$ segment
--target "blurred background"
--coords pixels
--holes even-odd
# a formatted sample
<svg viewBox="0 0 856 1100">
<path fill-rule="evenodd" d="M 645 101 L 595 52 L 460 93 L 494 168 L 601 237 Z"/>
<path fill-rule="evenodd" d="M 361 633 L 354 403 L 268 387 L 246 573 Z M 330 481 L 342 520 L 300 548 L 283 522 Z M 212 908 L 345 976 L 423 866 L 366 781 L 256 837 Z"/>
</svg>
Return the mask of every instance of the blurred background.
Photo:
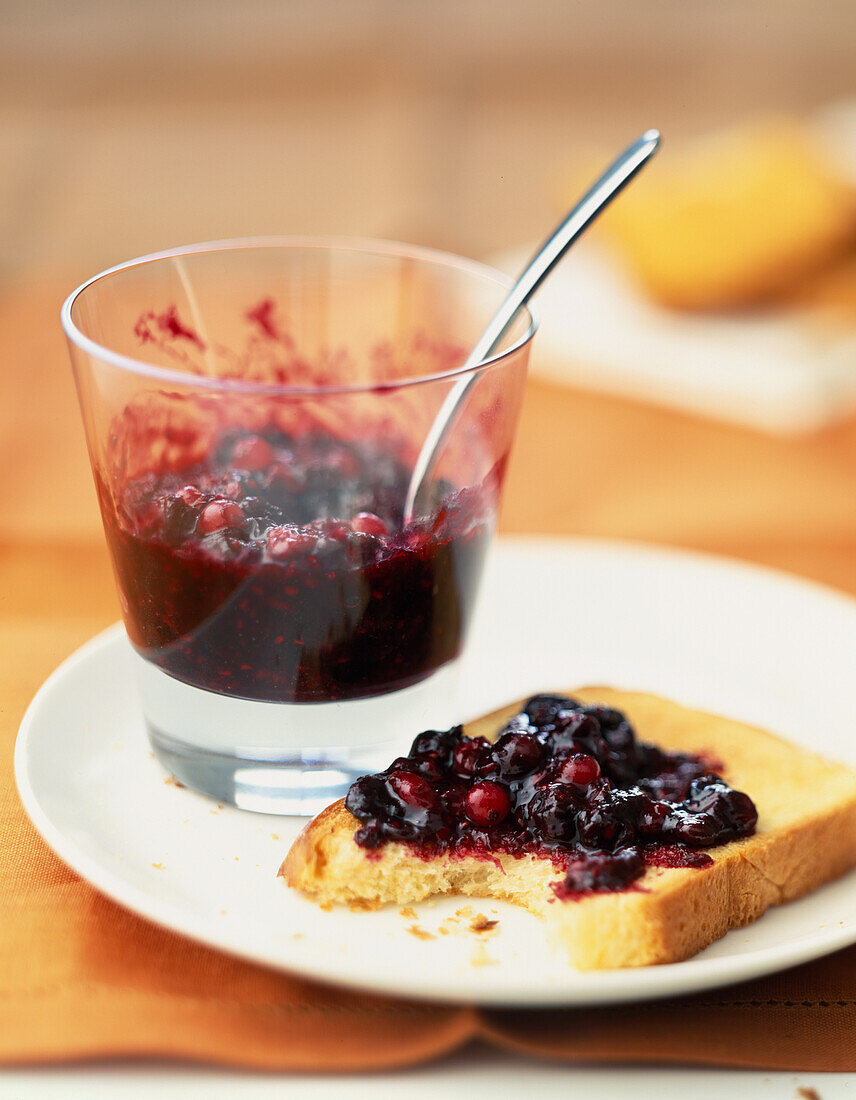
<svg viewBox="0 0 856 1100">
<path fill-rule="evenodd" d="M 856 347 L 856 266 L 852 262 L 856 168 L 856 11 L 851 0 L 610 0 L 606 3 L 364 0 L 151 0 L 143 5 L 125 0 L 3 0 L 0 4 L 0 453 L 6 471 L 2 507 L 4 550 L 25 571 L 59 536 L 109 622 L 115 608 L 58 315 L 65 293 L 95 271 L 139 254 L 197 240 L 265 233 L 336 233 L 404 239 L 490 260 L 512 271 L 607 159 L 645 127 L 658 126 L 666 142 L 643 191 L 572 253 L 541 303 L 544 317 L 506 498 L 504 530 L 634 538 L 717 551 L 792 569 L 856 591 Z"/>
<path fill-rule="evenodd" d="M 672 141 L 771 110 L 803 114 L 854 92 L 855 16 L 851 0 L 609 0 L 603 4 L 555 0 L 244 0 L 151 0 L 143 5 L 124 0 L 3 1 L 0 64 L 0 259 L 4 275 L 63 264 L 80 275 L 144 252 L 198 240 L 252 233 L 346 233 L 403 239 L 481 256 L 541 235 L 555 210 L 561 173 L 589 145 L 610 149 L 654 124 Z"/>
</svg>

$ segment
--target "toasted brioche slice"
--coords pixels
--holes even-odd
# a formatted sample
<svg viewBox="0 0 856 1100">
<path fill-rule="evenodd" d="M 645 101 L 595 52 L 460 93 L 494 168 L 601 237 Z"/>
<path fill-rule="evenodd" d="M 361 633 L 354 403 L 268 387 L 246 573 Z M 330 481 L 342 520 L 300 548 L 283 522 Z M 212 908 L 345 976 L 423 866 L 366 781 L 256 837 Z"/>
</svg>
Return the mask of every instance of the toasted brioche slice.
<svg viewBox="0 0 856 1100">
<path fill-rule="evenodd" d="M 321 903 L 374 908 L 386 903 L 409 904 L 435 894 L 452 893 L 506 899 L 547 917 L 550 933 L 565 947 L 572 963 L 582 969 L 649 965 L 686 959 L 730 930 L 756 920 L 769 906 L 789 901 L 842 874 L 856 863 L 856 770 L 828 761 L 765 732 L 722 717 L 692 710 L 652 695 L 595 687 L 570 692 L 584 702 L 603 702 L 625 712 L 640 738 L 666 749 L 709 755 L 721 763 L 720 773 L 734 787 L 750 794 L 759 811 L 758 831 L 752 837 L 707 850 L 714 864 L 704 869 L 653 867 L 626 892 L 593 894 L 569 901 L 557 900 L 549 885 L 563 877 L 548 859 L 497 854 L 494 860 L 450 856 L 422 859 L 402 843 L 389 842 L 370 855 L 352 839 L 359 824 L 339 800 L 303 828 L 279 871 L 288 883 Z M 521 708 L 518 702 L 468 725 L 467 734 L 493 737 L 502 723 Z"/>
</svg>

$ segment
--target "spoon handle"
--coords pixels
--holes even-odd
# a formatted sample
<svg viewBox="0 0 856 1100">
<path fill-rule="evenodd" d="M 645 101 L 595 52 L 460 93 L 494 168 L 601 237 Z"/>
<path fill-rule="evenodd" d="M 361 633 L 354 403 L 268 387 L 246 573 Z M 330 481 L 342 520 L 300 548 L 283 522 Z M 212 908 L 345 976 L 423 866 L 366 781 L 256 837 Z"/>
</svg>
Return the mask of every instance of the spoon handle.
<svg viewBox="0 0 856 1100">
<path fill-rule="evenodd" d="M 414 467 L 405 502 L 404 519 L 408 523 L 412 519 L 417 499 L 422 488 L 431 475 L 441 446 L 463 403 L 464 399 L 478 377 L 478 373 L 469 373 L 497 350 L 519 310 L 537 289 L 569 247 L 635 175 L 656 151 L 660 143 L 660 136 L 657 130 L 649 130 L 632 143 L 606 170 L 571 210 L 535 253 L 490 321 L 459 371 L 463 374 L 446 396 L 425 439 Z"/>
</svg>

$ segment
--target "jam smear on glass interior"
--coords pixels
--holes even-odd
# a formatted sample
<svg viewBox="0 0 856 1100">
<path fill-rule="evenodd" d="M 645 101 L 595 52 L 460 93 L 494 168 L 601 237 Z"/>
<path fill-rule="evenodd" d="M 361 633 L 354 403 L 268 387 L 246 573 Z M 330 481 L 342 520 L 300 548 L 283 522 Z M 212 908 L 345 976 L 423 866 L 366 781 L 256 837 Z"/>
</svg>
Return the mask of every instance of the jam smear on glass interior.
<svg viewBox="0 0 856 1100">
<path fill-rule="evenodd" d="M 437 485 L 429 512 L 404 525 L 402 510 L 411 469 L 379 440 L 346 440 L 316 430 L 295 434 L 268 427 L 255 432 L 239 429 L 222 429 L 205 456 L 184 467 L 139 474 L 110 491 L 101 485 L 102 507 L 130 639 L 140 653 L 174 677 L 192 685 L 241 698 L 288 702 L 324 702 L 373 696 L 413 685 L 459 655 L 471 616 L 505 462 L 500 461 L 480 485 L 458 489 L 446 482 Z"/>
<path fill-rule="evenodd" d="M 758 812 L 749 796 L 728 786 L 702 757 L 664 750 L 638 740 L 627 718 L 616 709 L 556 695 L 537 695 L 501 729 L 495 741 L 465 736 L 460 726 L 444 731 L 426 731 L 415 738 L 409 756 L 396 759 L 384 772 L 359 779 L 351 786 L 344 805 L 361 823 L 354 840 L 370 852 L 388 841 L 405 842 L 423 859 L 446 853 L 490 859 L 500 852 L 520 857 L 530 853 L 550 860 L 565 877 L 553 887 L 559 898 L 627 889 L 650 866 L 703 868 L 713 863 L 705 849 L 753 834 Z"/>
</svg>

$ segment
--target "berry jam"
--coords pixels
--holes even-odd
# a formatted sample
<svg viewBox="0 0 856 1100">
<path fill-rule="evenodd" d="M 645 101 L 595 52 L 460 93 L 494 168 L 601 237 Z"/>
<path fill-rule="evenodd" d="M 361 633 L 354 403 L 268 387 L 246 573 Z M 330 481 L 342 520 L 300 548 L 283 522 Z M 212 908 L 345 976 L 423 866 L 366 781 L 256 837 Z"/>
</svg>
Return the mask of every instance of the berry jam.
<svg viewBox="0 0 856 1100">
<path fill-rule="evenodd" d="M 626 889 L 651 866 L 704 868 L 713 862 L 703 849 L 753 834 L 758 814 L 750 797 L 729 787 L 702 757 L 667 751 L 639 741 L 624 714 L 608 706 L 585 704 L 564 696 L 536 695 L 499 732 L 495 741 L 466 737 L 460 725 L 447 731 L 428 731 L 417 736 L 407 757 L 397 759 L 386 771 L 355 781 L 344 805 L 361 823 L 354 840 L 369 851 L 390 840 L 408 843 L 423 859 L 446 853 L 490 859 L 498 853 L 520 856 L 531 854 L 551 860 L 565 877 L 553 887 L 561 899 Z"/>
<path fill-rule="evenodd" d="M 370 440 L 347 441 L 314 430 L 292 435 L 271 427 L 257 432 L 222 430 L 200 461 L 130 478 L 110 493 L 101 485 L 102 506 L 130 639 L 142 654 L 172 676 L 201 688 L 247 699 L 294 702 L 324 702 L 372 696 L 413 685 L 459 655 L 468 626 L 494 516 L 502 463 L 479 486 L 457 490 L 447 482 L 436 486 L 430 511 L 405 525 L 401 513 L 411 470 L 386 447 Z"/>
</svg>

